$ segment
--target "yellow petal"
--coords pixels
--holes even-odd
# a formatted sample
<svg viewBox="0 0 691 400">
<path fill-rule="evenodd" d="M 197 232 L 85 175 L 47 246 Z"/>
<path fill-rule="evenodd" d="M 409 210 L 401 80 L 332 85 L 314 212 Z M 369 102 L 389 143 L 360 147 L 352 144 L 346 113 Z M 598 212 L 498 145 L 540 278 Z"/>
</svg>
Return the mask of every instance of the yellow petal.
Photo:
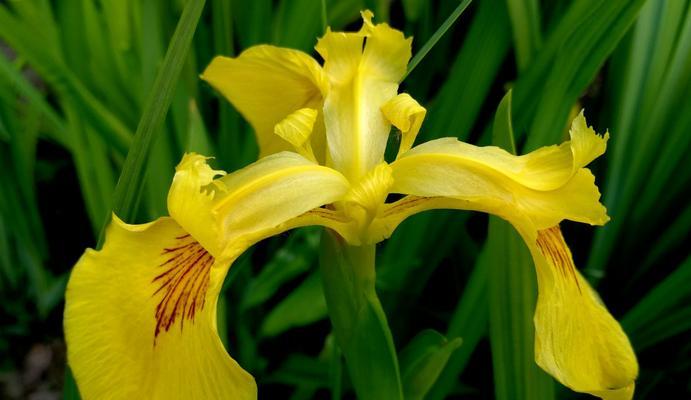
<svg viewBox="0 0 691 400">
<path fill-rule="evenodd" d="M 480 201 L 472 201 L 456 199 L 444 197 L 427 197 L 421 196 L 409 195 L 392 203 L 387 203 L 381 206 L 377 215 L 368 227 L 366 232 L 361 235 L 363 242 L 370 244 L 377 243 L 389 238 L 400 223 L 408 217 L 428 210 L 441 209 L 456 209 L 480 211 L 491 213 L 500 208 L 497 204 L 490 199 L 486 202 Z"/>
<path fill-rule="evenodd" d="M 168 211 L 179 223 L 183 225 L 186 231 L 191 233 L 197 241 L 215 257 L 219 257 L 223 249 L 223 242 L 219 240 L 220 232 L 216 219 L 211 211 L 214 201 L 214 191 L 211 187 L 215 177 L 225 175 L 225 171 L 213 170 L 207 163 L 207 157 L 194 153 L 189 153 L 184 155 L 176 170 L 168 196 Z"/>
<path fill-rule="evenodd" d="M 231 58 L 219 56 L 214 58 L 201 77 L 228 99 L 250 123 L 256 132 L 261 157 L 291 148 L 289 144 L 274 134 L 274 126 L 296 110 L 303 108 L 321 109 L 324 94 L 328 91 L 328 82 L 319 65 L 312 57 L 300 51 L 265 45 L 259 45 L 246 50 L 236 58 Z"/>
<path fill-rule="evenodd" d="M 426 114 L 426 109 L 418 104 L 408 93 L 403 93 L 391 99 L 381 107 L 384 115 L 394 126 L 400 130 L 402 135 L 398 155 L 399 156 L 409 150 L 412 146 L 419 131 Z"/>
<path fill-rule="evenodd" d="M 556 160 L 554 164 L 540 163 L 536 170 L 531 170 L 530 165 L 523 162 L 527 158 L 537 158 L 531 153 L 525 156 L 514 156 L 496 147 L 479 147 L 464 143 L 452 138 L 444 138 L 422 144 L 404 154 L 392 164 L 394 180 L 392 192 L 425 197 L 445 197 L 459 200 L 457 208 L 469 209 L 489 212 L 510 220 L 516 216 L 527 217 L 540 229 L 556 225 L 564 219 L 599 225 L 608 221 L 606 210 L 599 202 L 600 193 L 589 170 L 580 168 L 573 172 L 571 163 L 561 163 Z M 556 180 L 551 181 L 552 190 L 546 190 L 539 180 L 559 176 L 559 186 L 555 186 Z M 536 151 L 545 153 L 549 149 Z"/>
<path fill-rule="evenodd" d="M 629 341 L 618 322 L 612 317 L 588 283 L 575 268 L 571 254 L 558 226 L 536 231 L 527 222 L 513 222 L 529 247 L 535 263 L 538 280 L 538 297 L 534 319 L 535 327 L 535 351 L 536 363 L 562 383 L 575 391 L 590 393 L 605 399 L 631 399 L 638 370 L 637 360 Z"/>
<path fill-rule="evenodd" d="M 302 108 L 290 114 L 283 120 L 275 125 L 274 131 L 276 135 L 293 145 L 296 151 L 312 161 L 316 161 L 315 157 L 312 151 L 310 139 L 316 119 L 318 115 L 318 111 L 310 108 Z"/>
<path fill-rule="evenodd" d="M 145 225 L 127 225 L 115 217 L 106 233 L 105 245 L 101 251 L 87 250 L 73 270 L 67 287 L 64 323 L 69 362 L 83 398 L 88 399 L 108 398 L 113 399 L 256 399 L 257 391 L 254 379 L 229 356 L 218 337 L 216 325 L 216 301 L 229 265 L 216 263 L 198 242 L 169 217 Z"/>
<path fill-rule="evenodd" d="M 318 207 L 339 200 L 349 189 L 348 181 L 337 171 L 318 165 L 295 153 L 281 152 L 264 158 L 240 170 L 212 181 L 210 177 L 213 173 L 203 156 L 188 153 L 178 167 L 168 198 L 168 206 L 170 215 L 218 258 L 231 257 L 242 251 L 254 242 L 282 231 L 282 226 L 290 220 Z"/>
<path fill-rule="evenodd" d="M 463 158 L 464 163 L 475 168 L 484 168 L 505 176 L 510 179 L 528 188 L 545 191 L 555 189 L 562 186 L 580 169 L 600 155 L 604 153 L 609 134 L 605 133 L 604 137 L 600 136 L 591 128 L 587 127 L 582 111 L 572 123 L 570 133 L 572 139 L 559 145 L 545 146 L 523 156 L 516 156 L 500 148 L 492 146 L 479 147 L 458 141 L 454 138 L 444 138 L 431 141 L 420 145 L 404 156 L 420 154 L 437 154 Z"/>
<path fill-rule="evenodd" d="M 383 162 L 368 172 L 360 181 L 351 186 L 350 190 L 343 198 L 344 213 L 356 221 L 360 231 L 366 231 L 370 223 L 384 204 L 390 188 L 393 183 L 392 172 L 390 167 L 387 163 Z"/>
<path fill-rule="evenodd" d="M 373 15 L 369 12 L 363 12 L 363 28 L 358 32 L 345 33 L 328 31 L 318 42 L 316 49 L 324 59 L 324 70 L 330 82 L 330 89 L 324 104 L 324 119 L 327 135 L 329 163 L 354 183 L 382 161 L 390 129 L 390 125 L 381 112 L 381 107 L 397 94 L 398 82 L 403 77 L 411 52 L 411 40 L 404 38 L 402 32 L 392 29 L 386 24 L 373 25 L 370 20 Z"/>
<path fill-rule="evenodd" d="M 573 121 L 570 129 L 571 145 L 571 149 L 573 157 L 573 163 L 575 168 L 580 168 L 590 163 L 590 162 L 604 153 L 606 149 L 606 144 L 609 138 L 609 133 L 605 132 L 604 136 L 600 136 L 595 132 L 593 128 L 588 126 L 584 114 L 584 110 L 582 110 Z"/>
</svg>

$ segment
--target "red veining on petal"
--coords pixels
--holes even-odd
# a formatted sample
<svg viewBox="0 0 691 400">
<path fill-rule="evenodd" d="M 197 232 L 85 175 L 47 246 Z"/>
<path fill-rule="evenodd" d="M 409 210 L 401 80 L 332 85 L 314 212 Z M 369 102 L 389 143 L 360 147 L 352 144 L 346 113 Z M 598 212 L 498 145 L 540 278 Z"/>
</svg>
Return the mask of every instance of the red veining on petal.
<svg viewBox="0 0 691 400">
<path fill-rule="evenodd" d="M 561 231 L 559 225 L 553 227 L 538 231 L 538 235 L 536 243 L 542 253 L 553 265 L 557 267 L 564 278 L 572 278 L 580 292 L 581 291 L 577 276 L 576 277 L 575 267 L 571 253 L 565 242 Z"/>
<path fill-rule="evenodd" d="M 188 234 L 175 237 L 176 242 L 171 246 L 162 250 L 162 262 L 159 266 L 160 272 L 152 279 L 152 283 L 157 287 L 152 296 L 159 296 L 159 301 L 155 311 L 156 325 L 154 335 L 154 346 L 156 339 L 161 332 L 168 331 L 179 319 L 181 331 L 183 328 L 185 319 L 193 321 L 197 311 L 202 310 L 205 304 L 205 297 L 209 282 L 211 268 L 215 259 L 195 240 Z"/>
</svg>

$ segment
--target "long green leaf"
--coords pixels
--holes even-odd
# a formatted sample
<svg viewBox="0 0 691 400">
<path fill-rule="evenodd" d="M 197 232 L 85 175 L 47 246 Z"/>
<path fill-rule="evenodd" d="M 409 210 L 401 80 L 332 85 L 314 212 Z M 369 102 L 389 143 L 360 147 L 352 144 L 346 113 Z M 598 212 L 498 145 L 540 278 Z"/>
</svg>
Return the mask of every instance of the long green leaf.
<svg viewBox="0 0 691 400">
<path fill-rule="evenodd" d="M 156 133 L 160 132 L 165 117 L 171 102 L 176 85 L 191 43 L 200 16 L 206 0 L 190 0 L 186 5 L 168 48 L 160 70 L 157 75 L 145 106 L 131 147 L 125 160 L 120 177 L 114 192 L 113 211 L 126 221 L 132 221 L 137 212 L 137 200 L 141 192 L 144 180 L 146 163 Z"/>
<path fill-rule="evenodd" d="M 50 36 L 52 30 L 47 28 L 53 25 L 52 19 L 45 17 L 38 21 L 27 22 L 22 20 L 21 15 L 13 15 L 3 4 L 0 8 L 0 36 L 9 43 L 18 52 L 29 61 L 33 68 L 37 70 L 45 80 L 49 82 L 57 93 L 66 100 L 83 109 L 85 113 L 97 127 L 103 130 L 102 134 L 117 149 L 124 152 L 131 141 L 131 133 L 125 124 L 117 117 L 91 92 L 84 85 L 67 67 L 57 44 L 48 45 L 57 39 Z M 32 2 L 17 2 L 16 5 Z M 41 27 L 36 31 L 30 27 Z"/>
<path fill-rule="evenodd" d="M 687 9 L 683 20 L 674 15 L 680 9 L 670 6 L 672 11 L 649 9 L 653 16 L 644 15 L 646 24 L 638 27 L 642 30 L 652 29 L 647 26 L 656 22 L 657 30 L 647 34 L 636 35 L 633 50 L 646 45 L 649 50 L 642 56 L 651 60 L 648 70 L 640 74 L 639 80 L 644 80 L 640 89 L 641 105 L 635 108 L 635 112 L 622 111 L 620 119 L 631 130 L 629 142 L 622 143 L 623 148 L 616 149 L 610 180 L 605 193 L 604 203 L 611 209 L 612 221 L 596 234 L 590 259 L 586 271 L 592 276 L 601 277 L 614 248 L 613 243 L 619 237 L 632 210 L 633 198 L 640 200 L 637 192 L 648 183 L 650 168 L 654 160 L 660 156 L 663 141 L 654 139 L 662 132 L 671 133 L 666 139 L 678 146 L 687 140 L 687 118 L 678 118 L 672 114 L 678 112 L 679 104 L 688 109 L 687 90 L 691 82 L 691 9 Z M 658 44 L 662 37 L 678 36 L 678 42 L 674 48 Z M 621 100 L 637 94 L 637 86 L 627 85 L 620 95 Z M 662 169 L 671 174 L 680 158 L 673 153 L 672 166 L 657 166 L 656 170 Z M 650 197 L 646 196 L 646 206 L 650 208 Z M 656 179 L 667 179 L 658 174 Z M 633 52 L 632 57 L 638 56 Z"/>
<path fill-rule="evenodd" d="M 402 80 L 404 80 L 417 66 L 427 54 L 430 51 L 461 15 L 470 4 L 472 0 L 462 0 L 456 8 L 432 36 L 418 52 L 409 62 L 407 71 Z"/>
<path fill-rule="evenodd" d="M 468 140 L 471 130 L 476 123 L 479 114 L 509 48 L 511 28 L 507 12 L 502 6 L 503 0 L 486 0 L 478 3 L 478 8 L 462 47 L 453 62 L 448 78 L 444 83 L 430 108 L 421 136 L 428 139 L 450 136 L 456 136 L 463 140 Z"/>
<path fill-rule="evenodd" d="M 514 111 L 517 140 L 529 125 L 529 136 L 524 150 L 532 150 L 547 143 L 553 143 L 559 140 L 571 108 L 617 44 L 634 21 L 644 0 L 616 0 L 604 2 L 597 0 L 584 0 L 570 3 L 570 7 L 549 36 L 532 62 L 519 77 L 514 90 Z"/>
<path fill-rule="evenodd" d="M 490 216 L 488 237 L 485 247 L 486 256 L 480 260 L 488 263 L 488 269 L 492 278 L 488 282 L 490 343 L 492 350 L 495 390 L 495 397 L 500 400 L 519 399 L 547 399 L 554 398 L 554 387 L 552 379 L 538 367 L 534 360 L 534 337 L 533 316 L 537 295 L 537 284 L 531 256 L 522 239 L 509 223 L 495 216 Z M 511 91 L 509 91 L 499 105 L 494 121 L 493 144 L 515 154 L 515 148 L 511 118 Z"/>
<path fill-rule="evenodd" d="M 315 273 L 309 275 L 298 287 L 289 294 L 275 307 L 271 311 L 264 320 L 259 331 L 260 335 L 264 337 L 272 337 L 280 334 L 291 328 L 300 327 L 324 319 L 327 313 L 326 305 L 319 275 Z"/>
<path fill-rule="evenodd" d="M 689 257 L 673 272 L 644 296 L 642 300 L 631 309 L 622 319 L 622 323 L 633 343 L 639 351 L 654 344 L 667 337 L 691 328 L 691 324 L 679 322 L 690 320 L 687 316 L 682 319 L 681 315 L 691 315 L 691 308 L 687 304 L 691 297 L 691 287 L 689 283 L 691 279 L 691 257 Z M 682 312 L 678 315 L 670 315 L 675 312 Z"/>
<path fill-rule="evenodd" d="M 487 287 L 489 278 L 489 269 L 487 263 L 479 260 L 472 272 L 451 317 L 446 335 L 448 337 L 462 337 L 463 345 L 451 356 L 442 372 L 427 396 L 425 400 L 440 400 L 448 398 L 449 394 L 457 384 L 460 375 L 467 365 L 480 340 L 486 335 L 488 328 Z M 486 253 L 482 253 L 481 257 L 486 257 Z"/>
<path fill-rule="evenodd" d="M 405 400 L 422 400 L 439 376 L 450 357 L 458 348 L 463 341 L 459 338 L 448 340 L 436 331 L 430 330 L 424 330 L 414 337 L 400 353 L 399 357 L 401 361 L 401 371 Z"/>
<path fill-rule="evenodd" d="M 518 66 L 520 70 L 524 69 L 530 62 L 541 45 L 542 39 L 540 28 L 540 15 L 539 4 L 537 0 L 507 0 L 508 9 L 511 21 L 515 46 L 516 60 Z"/>
</svg>

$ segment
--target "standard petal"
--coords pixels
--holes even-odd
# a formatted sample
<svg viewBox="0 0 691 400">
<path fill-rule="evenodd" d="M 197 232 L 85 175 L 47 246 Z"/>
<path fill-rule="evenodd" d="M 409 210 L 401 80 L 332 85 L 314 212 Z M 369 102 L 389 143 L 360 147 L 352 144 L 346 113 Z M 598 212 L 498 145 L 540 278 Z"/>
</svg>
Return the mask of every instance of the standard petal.
<svg viewBox="0 0 691 400">
<path fill-rule="evenodd" d="M 558 226 L 538 231 L 525 221 L 514 221 L 514 225 L 521 234 L 529 248 L 535 263 L 538 280 L 538 297 L 534 319 L 535 327 L 535 351 L 536 363 L 562 383 L 575 391 L 589 393 L 605 399 L 616 399 L 629 400 L 633 397 L 634 383 L 638 373 L 637 360 L 629 341 L 618 322 L 610 314 L 594 291 L 575 267 L 571 254 Z"/>
<path fill-rule="evenodd" d="M 214 58 L 201 77 L 222 94 L 235 106 L 254 128 L 260 148 L 260 156 L 264 156 L 284 150 L 291 150 L 290 144 L 274 134 L 274 126 L 296 110 L 303 108 L 321 109 L 324 94 L 328 91 L 328 82 L 319 64 L 310 56 L 300 51 L 266 45 L 259 45 L 248 49 L 235 58 L 218 56 Z M 323 128 L 314 132 L 323 134 Z"/>
<path fill-rule="evenodd" d="M 329 160 L 330 165 L 342 172 L 350 181 L 356 181 L 377 165 L 382 162 L 390 129 L 390 125 L 381 112 L 381 107 L 397 94 L 398 83 L 403 76 L 411 53 L 411 40 L 404 38 L 402 32 L 392 29 L 386 24 L 371 24 L 372 13 L 363 11 L 363 28 L 358 32 L 347 33 L 327 31 L 317 44 L 316 49 L 324 59 L 324 70 L 330 82 L 330 88 L 324 104 L 324 121 L 326 126 Z"/>
<path fill-rule="evenodd" d="M 291 144 L 297 152 L 309 159 L 316 162 L 315 156 L 313 153 L 310 138 L 313 131 L 314 125 L 318 115 L 318 111 L 310 108 L 303 108 L 292 113 L 280 122 L 275 125 L 274 130 L 275 134 Z"/>
<path fill-rule="evenodd" d="M 349 183 L 341 174 L 332 169 L 318 165 L 295 153 L 281 152 L 264 158 L 240 170 L 212 181 L 200 178 L 212 175 L 204 157 L 194 154 L 187 154 L 178 167 L 168 198 L 169 213 L 182 227 L 196 237 L 210 237 L 213 233 L 215 242 L 203 245 L 219 258 L 234 256 L 238 250 L 246 248 L 249 244 L 282 231 L 290 220 L 319 207 L 340 200 L 349 189 Z"/>
<path fill-rule="evenodd" d="M 64 323 L 68 352 L 68 361 L 75 375 L 82 398 L 132 399 L 136 398 L 157 399 L 256 399 L 257 391 L 254 379 L 229 356 L 218 337 L 216 325 L 216 301 L 229 265 L 216 263 L 212 256 L 171 218 L 162 218 L 146 225 L 127 225 L 115 217 L 106 233 L 105 245 L 101 251 L 87 250 L 73 270 L 67 287 Z"/>
<path fill-rule="evenodd" d="M 401 142 L 399 147 L 398 156 L 409 150 L 412 146 L 419 131 L 426 114 L 426 109 L 423 107 L 407 93 L 401 93 L 387 102 L 382 107 L 382 111 L 387 120 L 401 131 Z"/>
<path fill-rule="evenodd" d="M 515 216 L 526 216 L 540 229 L 553 226 L 566 219 L 597 225 L 607 223 L 606 209 L 599 202 L 600 194 L 591 173 L 586 168 L 580 168 L 573 172 L 571 163 L 559 163 L 555 157 L 555 164 L 550 170 L 541 166 L 535 171 L 531 171 L 524 162 L 525 158 L 538 157 L 531 153 L 525 156 L 514 156 L 496 147 L 479 147 L 464 143 L 452 138 L 444 138 L 420 145 L 406 153 L 392 164 L 394 183 L 391 192 L 427 197 L 445 197 L 459 200 L 458 208 L 486 211 L 510 220 Z M 560 176 L 558 187 L 554 179 L 550 185 L 540 184 L 536 177 L 546 178 Z M 553 151 L 548 148 L 537 152 Z M 547 185 L 553 189 L 546 190 Z"/>
</svg>

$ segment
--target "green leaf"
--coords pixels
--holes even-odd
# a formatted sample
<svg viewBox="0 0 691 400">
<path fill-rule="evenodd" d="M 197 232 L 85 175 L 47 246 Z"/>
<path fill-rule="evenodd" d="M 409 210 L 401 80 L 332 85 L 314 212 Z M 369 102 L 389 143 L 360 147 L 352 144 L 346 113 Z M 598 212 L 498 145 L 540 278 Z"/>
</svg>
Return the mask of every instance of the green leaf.
<svg viewBox="0 0 691 400">
<path fill-rule="evenodd" d="M 330 380 L 331 396 L 332 400 L 339 400 L 342 398 L 343 386 L 343 358 L 341 350 L 335 342 L 335 339 L 331 333 L 326 340 L 325 349 L 330 355 Z"/>
<path fill-rule="evenodd" d="M 468 34 L 458 54 L 453 62 L 449 75 L 431 106 L 422 133 L 427 140 L 447 136 L 456 136 L 463 140 L 467 140 L 507 53 L 510 43 L 510 23 L 502 0 L 486 0 L 478 3 L 477 13 L 471 23 Z"/>
<path fill-rule="evenodd" d="M 528 139 L 524 150 L 529 151 L 550 143 L 558 142 L 566 125 L 568 115 L 576 101 L 586 87 L 592 80 L 606 59 L 634 21 L 644 1 L 640 0 L 616 0 L 604 2 L 597 0 L 585 0 L 571 3 L 565 14 L 557 24 L 532 62 L 519 77 L 514 90 L 514 103 L 515 127 L 520 134 L 528 125 Z"/>
<path fill-rule="evenodd" d="M 245 141 L 243 137 L 245 131 L 238 113 L 225 98 L 216 95 L 215 99 L 219 104 L 217 136 L 219 162 L 224 168 L 233 169 L 241 165 L 241 144 Z M 233 30 L 234 26 L 233 19 L 234 15 L 232 7 L 233 0 L 214 0 L 211 4 L 211 12 L 214 44 L 213 49 L 216 55 L 234 56 L 236 52 L 234 42 L 236 38 Z"/>
<path fill-rule="evenodd" d="M 270 381 L 293 385 L 313 385 L 317 387 L 327 387 L 329 380 L 329 368 L 328 363 L 324 360 L 306 356 L 298 353 L 294 353 L 282 364 L 280 368 L 269 377 Z"/>
<path fill-rule="evenodd" d="M 146 165 L 147 175 L 144 185 L 144 208 L 148 217 L 153 219 L 167 214 L 166 194 L 173 178 L 175 164 L 177 160 L 173 160 L 172 156 L 174 152 L 174 135 L 167 134 L 166 125 L 162 123 L 160 129 L 164 132 L 155 134 L 156 138 L 151 144 L 151 148 Z M 153 1 L 142 2 L 139 20 L 141 31 L 140 52 L 143 93 L 147 93 L 151 90 L 164 51 L 160 18 L 158 18 L 160 11 L 158 3 Z M 174 108 L 169 105 L 172 114 Z M 174 90 L 179 85 L 174 85 Z"/>
<path fill-rule="evenodd" d="M 239 41 L 242 49 L 261 43 L 270 43 L 271 33 L 271 19 L 272 0 L 263 0 L 247 1 L 233 0 L 232 4 L 232 8 L 234 12 L 234 20 Z"/>
<path fill-rule="evenodd" d="M 481 262 L 486 262 L 491 277 L 488 281 L 489 315 L 489 329 L 493 363 L 495 395 L 498 400 L 517 399 L 545 399 L 554 398 L 553 380 L 538 367 L 534 360 L 534 336 L 533 317 L 537 296 L 537 285 L 532 258 L 521 237 L 509 223 L 495 216 L 490 216 L 488 236 Z M 509 91 L 499 105 L 494 121 L 493 144 L 515 154 L 511 116 L 511 91 Z"/>
<path fill-rule="evenodd" d="M 492 144 L 501 148 L 515 155 L 516 153 L 516 148 L 514 140 L 511 112 L 512 91 L 510 89 L 499 104 L 495 116 L 492 134 Z"/>
<path fill-rule="evenodd" d="M 456 385 L 460 375 L 467 365 L 474 350 L 487 332 L 488 317 L 487 302 L 487 284 L 489 277 L 489 267 L 486 262 L 478 260 L 470 276 L 451 317 L 447 331 L 447 337 L 463 337 L 463 344 L 449 359 L 443 371 L 428 394 L 425 400 L 441 400 L 447 398 Z"/>
<path fill-rule="evenodd" d="M 643 277 L 656 263 L 664 264 L 663 256 L 677 246 L 682 245 L 689 236 L 691 229 L 691 204 L 688 204 L 684 210 L 675 215 L 675 219 L 655 241 L 646 252 L 645 258 L 639 265 L 630 281 Z"/>
<path fill-rule="evenodd" d="M 269 262 L 264 265 L 259 275 L 251 280 L 242 299 L 241 309 L 247 309 L 260 305 L 273 296 L 283 284 L 308 270 L 315 260 L 317 256 L 320 232 L 314 229 L 300 229 L 292 234 L 286 244 L 277 251 Z"/>
<path fill-rule="evenodd" d="M 175 87 L 189 49 L 200 16 L 204 6 L 205 0 L 190 0 L 186 4 L 170 43 L 160 70 L 157 75 L 148 99 L 146 103 L 131 147 L 125 160 L 119 180 L 114 192 L 113 211 L 125 221 L 132 221 L 137 212 L 136 206 L 137 200 L 142 190 L 147 159 L 156 134 L 160 131 L 172 99 Z"/>
<path fill-rule="evenodd" d="M 95 165 L 94 160 L 104 160 L 104 147 L 99 137 L 88 137 L 88 132 L 83 120 L 79 117 L 78 113 L 70 103 L 65 107 L 68 129 L 71 134 L 71 151 L 84 201 L 95 238 L 103 228 L 103 221 L 106 217 L 112 203 L 112 188 L 108 188 L 104 193 L 104 185 L 112 182 L 105 182 L 96 175 L 100 167 Z"/>
<path fill-rule="evenodd" d="M 691 324 L 683 321 L 689 321 L 688 316 L 691 312 L 691 308 L 687 305 L 691 297 L 691 257 L 688 257 L 681 265 L 644 296 L 624 317 L 621 322 L 632 342 L 639 351 L 653 345 L 666 338 L 675 334 L 691 328 Z"/>
<path fill-rule="evenodd" d="M 322 25 L 321 16 L 322 8 L 321 1 L 311 0 L 283 0 L 279 4 L 274 20 L 273 29 L 273 42 L 280 46 L 294 48 L 310 52 L 314 46 L 316 38 L 320 36 L 324 31 Z"/>
<path fill-rule="evenodd" d="M 405 400 L 422 400 L 437 379 L 453 352 L 461 346 L 462 341 L 459 337 L 450 341 L 434 330 L 424 330 L 416 335 L 399 354 L 404 395 Z"/>
<path fill-rule="evenodd" d="M 0 114 L 0 140 L 5 141 L 9 141 L 10 137 L 9 131 L 4 121 L 2 120 L 4 119 Z"/>
<path fill-rule="evenodd" d="M 116 116 L 68 69 L 62 56 L 59 52 L 60 46 L 54 42 L 59 36 L 54 33 L 54 21 L 48 16 L 42 15 L 28 21 L 23 19 L 22 14 L 13 16 L 3 4 L 0 8 L 0 36 L 5 40 L 35 68 L 46 81 L 50 83 L 63 100 L 81 108 L 85 114 L 99 130 L 107 141 L 118 150 L 124 153 L 131 141 L 131 133 L 127 126 Z M 13 2 L 14 6 L 25 5 L 33 2 Z"/>
<path fill-rule="evenodd" d="M 26 79 L 17 68 L 14 67 L 4 55 L 0 55 L 0 73 L 6 81 L 11 82 L 16 90 L 30 102 L 42 115 L 53 128 L 46 131 L 50 138 L 65 147 L 69 149 L 70 145 L 69 132 L 66 128 L 63 120 L 56 112 L 46 101 L 41 93 L 30 83 Z M 5 134 L 9 135 L 8 130 Z"/>
<path fill-rule="evenodd" d="M 470 4 L 472 0 L 462 0 L 456 8 L 442 24 L 434 34 L 430 38 L 410 61 L 408 65 L 407 71 L 402 80 L 404 80 L 417 66 L 424 58 L 427 54 L 436 44 L 441 38 L 452 26 Z"/>
<path fill-rule="evenodd" d="M 260 328 L 260 335 L 264 337 L 272 337 L 280 334 L 292 328 L 304 326 L 320 320 L 326 317 L 327 313 L 326 305 L 319 275 L 315 273 L 309 275 L 298 287 L 289 294 L 275 307 L 271 311 L 264 320 Z"/>
<path fill-rule="evenodd" d="M 422 0 L 403 0 L 402 3 L 404 12 L 407 20 L 413 22 L 417 21 L 420 16 L 422 8 L 425 2 Z"/>
<path fill-rule="evenodd" d="M 185 152 L 196 152 L 203 155 L 213 157 L 216 153 L 213 144 L 210 140 L 202 118 L 195 101 L 191 100 L 189 103 L 189 123 L 187 141 L 185 148 Z"/>
<path fill-rule="evenodd" d="M 519 70 L 522 70 L 528 65 L 541 45 L 542 39 L 540 28 L 540 12 L 538 0 L 507 0 L 508 10 L 512 27 L 515 46 L 516 60 Z"/>
<path fill-rule="evenodd" d="M 691 10 L 687 6 L 684 18 L 679 17 L 684 5 L 679 2 L 661 3 L 653 2 L 647 5 L 634 33 L 629 58 L 629 69 L 617 97 L 623 105 L 618 111 L 617 128 L 622 136 L 621 142 L 616 143 L 603 199 L 611 214 L 612 221 L 597 232 L 586 272 L 596 278 L 602 277 L 609 260 L 615 248 L 615 242 L 625 230 L 628 223 L 637 228 L 643 219 L 650 217 L 649 221 L 659 221 L 659 210 L 665 209 L 678 194 L 669 190 L 678 187 L 673 182 L 682 182 L 689 177 L 684 161 L 689 140 L 688 130 L 691 126 L 688 112 L 691 108 L 687 95 L 691 82 Z M 633 210 L 633 204 L 642 206 L 640 210 Z M 661 188 L 666 192 L 664 197 L 659 195 Z M 635 225 L 629 216 L 634 212 Z M 660 140 L 661 131 L 665 133 L 664 140 Z M 654 191 L 647 194 L 649 184 Z M 673 186 L 665 185 L 671 181 Z"/>
<path fill-rule="evenodd" d="M 72 374 L 69 366 L 66 366 L 65 371 L 64 384 L 62 394 L 64 400 L 79 400 L 80 396 L 76 382 Z"/>
</svg>

